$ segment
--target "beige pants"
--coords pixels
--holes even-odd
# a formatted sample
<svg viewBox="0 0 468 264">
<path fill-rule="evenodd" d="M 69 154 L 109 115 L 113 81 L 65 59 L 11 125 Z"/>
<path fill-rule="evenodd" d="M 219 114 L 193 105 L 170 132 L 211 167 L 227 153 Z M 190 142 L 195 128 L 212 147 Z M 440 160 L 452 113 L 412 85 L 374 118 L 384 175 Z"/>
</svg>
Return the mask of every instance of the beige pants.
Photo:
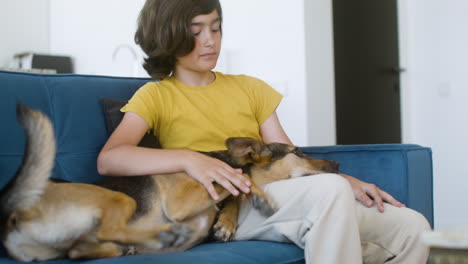
<svg viewBox="0 0 468 264">
<path fill-rule="evenodd" d="M 416 211 L 406 208 L 398 208 L 385 203 L 385 213 L 379 213 L 376 207 L 366 208 L 355 200 L 350 186 L 347 180 L 337 174 L 321 174 L 276 182 L 266 185 L 264 189 L 274 201 L 279 209 L 275 214 L 268 218 L 261 216 L 257 210 L 253 210 L 249 201 L 243 202 L 239 217 L 239 224 L 235 240 L 263 240 L 293 243 L 304 249 L 306 262 L 310 264 L 333 264 L 388 263 L 421 264 L 426 263 L 428 256 L 428 249 L 418 241 L 419 233 L 424 230 L 429 230 L 430 226 L 424 217 Z"/>
</svg>

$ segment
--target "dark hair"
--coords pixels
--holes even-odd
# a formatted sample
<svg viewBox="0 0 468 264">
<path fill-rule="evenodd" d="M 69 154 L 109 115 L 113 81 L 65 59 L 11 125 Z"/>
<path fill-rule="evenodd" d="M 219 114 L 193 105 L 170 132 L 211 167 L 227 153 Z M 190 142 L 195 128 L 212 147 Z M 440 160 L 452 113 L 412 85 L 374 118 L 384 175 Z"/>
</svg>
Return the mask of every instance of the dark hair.
<svg viewBox="0 0 468 264">
<path fill-rule="evenodd" d="M 162 79 L 172 74 L 176 63 L 176 57 L 184 56 L 191 52 L 194 48 L 195 42 L 193 34 L 191 30 L 191 21 L 195 16 L 203 14 L 208 14 L 216 9 L 222 22 L 222 12 L 219 0 L 147 0 L 139 15 L 137 30 L 135 34 L 135 42 L 140 46 L 147 56 L 144 60 L 143 67 L 153 79 Z"/>
</svg>

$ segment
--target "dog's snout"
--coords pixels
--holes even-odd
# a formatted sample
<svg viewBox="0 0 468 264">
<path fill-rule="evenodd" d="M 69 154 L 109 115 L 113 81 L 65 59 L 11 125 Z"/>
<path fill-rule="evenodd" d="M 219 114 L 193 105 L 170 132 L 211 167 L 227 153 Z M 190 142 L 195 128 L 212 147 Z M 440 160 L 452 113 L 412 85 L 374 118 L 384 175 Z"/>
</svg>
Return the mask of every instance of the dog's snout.
<svg viewBox="0 0 468 264">
<path fill-rule="evenodd" d="M 335 161 L 330 161 L 330 167 L 332 172 L 334 173 L 338 173 L 339 171 L 339 163 Z"/>
<path fill-rule="evenodd" d="M 323 173 L 338 173 L 339 171 L 339 163 L 335 161 L 331 160 L 323 159 L 315 159 L 317 158 L 308 157 L 310 164 L 314 167 L 316 172 Z"/>
</svg>

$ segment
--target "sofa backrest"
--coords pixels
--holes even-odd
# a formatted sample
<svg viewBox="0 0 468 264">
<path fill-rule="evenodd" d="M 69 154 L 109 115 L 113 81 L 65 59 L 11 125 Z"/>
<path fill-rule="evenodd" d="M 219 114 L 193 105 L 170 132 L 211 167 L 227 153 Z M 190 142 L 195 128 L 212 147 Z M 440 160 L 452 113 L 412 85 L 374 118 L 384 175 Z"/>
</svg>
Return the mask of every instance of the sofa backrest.
<svg viewBox="0 0 468 264">
<path fill-rule="evenodd" d="M 57 153 L 53 177 L 71 181 L 88 182 L 99 179 L 96 163 L 98 153 L 107 139 L 108 135 L 106 129 L 103 111 L 100 100 L 103 97 L 128 100 L 138 88 L 152 80 L 143 78 L 129 78 L 68 74 L 40 74 L 0 71 L 0 125 L 0 187 L 4 186 L 15 173 L 21 162 L 24 153 L 25 139 L 24 134 L 16 119 L 16 103 L 19 102 L 32 108 L 37 109 L 49 116 L 53 123 L 57 145 Z"/>
</svg>

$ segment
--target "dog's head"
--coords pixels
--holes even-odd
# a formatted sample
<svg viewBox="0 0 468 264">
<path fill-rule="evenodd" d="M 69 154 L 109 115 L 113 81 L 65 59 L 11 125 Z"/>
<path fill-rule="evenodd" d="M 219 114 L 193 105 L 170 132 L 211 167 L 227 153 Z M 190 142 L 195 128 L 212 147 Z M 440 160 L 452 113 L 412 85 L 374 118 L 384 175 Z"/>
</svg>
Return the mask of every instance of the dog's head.
<svg viewBox="0 0 468 264">
<path fill-rule="evenodd" d="M 228 152 L 235 164 L 244 169 L 244 171 L 250 175 L 255 182 L 260 185 L 279 180 L 304 176 L 323 173 L 338 173 L 339 164 L 334 161 L 318 159 L 309 157 L 303 153 L 298 147 L 286 144 L 276 143 L 265 144 L 262 142 L 252 138 L 230 138 L 226 140 Z"/>
</svg>

